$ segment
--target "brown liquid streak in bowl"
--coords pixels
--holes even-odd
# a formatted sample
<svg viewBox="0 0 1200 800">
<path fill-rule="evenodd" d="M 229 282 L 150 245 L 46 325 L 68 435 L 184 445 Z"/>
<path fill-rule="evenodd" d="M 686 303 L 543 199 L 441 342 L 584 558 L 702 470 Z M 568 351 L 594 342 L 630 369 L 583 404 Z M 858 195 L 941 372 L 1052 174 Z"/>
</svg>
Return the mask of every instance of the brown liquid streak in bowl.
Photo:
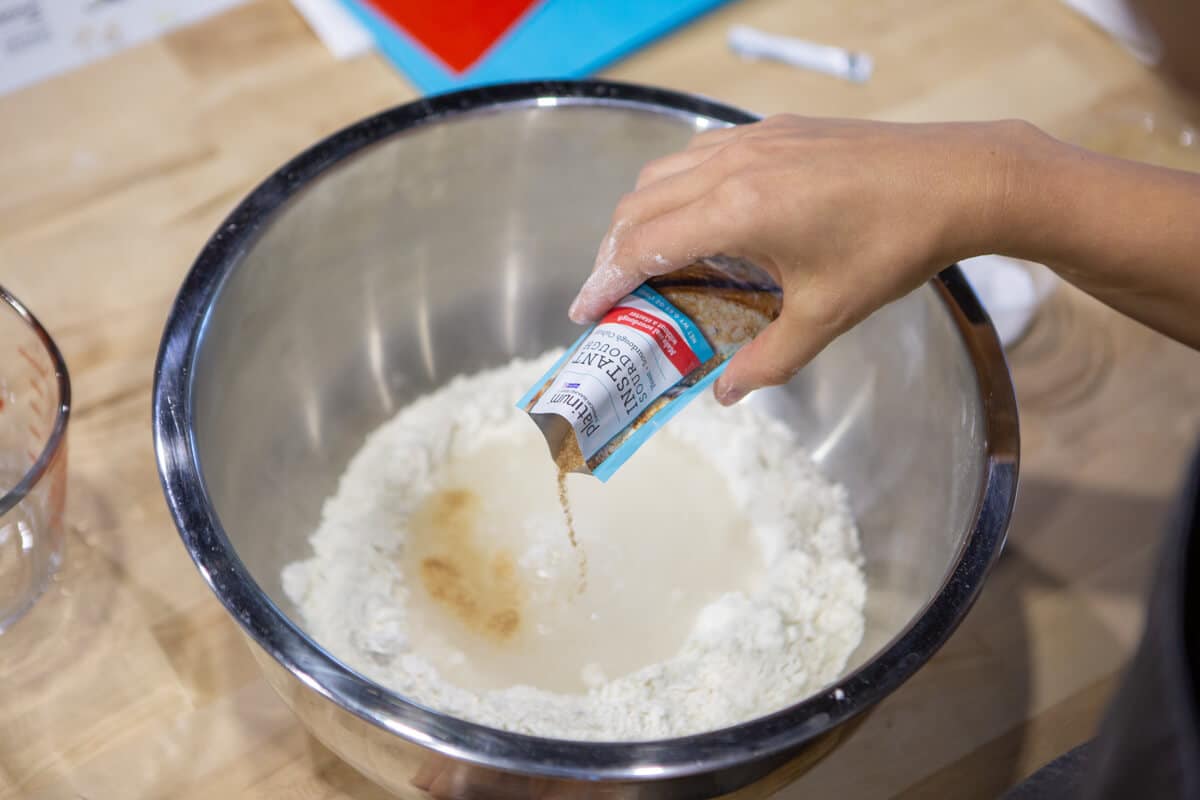
<svg viewBox="0 0 1200 800">
<path fill-rule="evenodd" d="M 411 527 L 417 545 L 431 550 L 416 562 L 422 584 L 430 597 L 470 630 L 494 640 L 504 642 L 513 639 L 520 631 L 522 623 L 523 592 L 512 555 L 504 551 L 489 554 L 477 538 L 478 497 L 468 489 L 447 488 L 439 490 L 429 497 L 412 518 Z"/>
</svg>

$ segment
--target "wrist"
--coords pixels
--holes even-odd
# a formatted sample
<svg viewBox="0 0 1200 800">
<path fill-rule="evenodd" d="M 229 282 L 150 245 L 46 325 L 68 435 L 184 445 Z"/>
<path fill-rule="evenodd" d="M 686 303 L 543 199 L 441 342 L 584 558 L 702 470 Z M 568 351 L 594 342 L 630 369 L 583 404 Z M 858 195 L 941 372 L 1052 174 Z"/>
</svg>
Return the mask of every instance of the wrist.
<svg viewBox="0 0 1200 800">
<path fill-rule="evenodd" d="M 955 189 L 945 194 L 949 207 L 943 217 L 948 223 L 944 236 L 946 252 L 939 254 L 944 264 L 983 254 L 996 253 L 1028 258 L 1032 243 L 1038 240 L 1038 230 L 1044 228 L 1048 167 L 1057 161 L 1054 152 L 1063 145 L 1028 122 L 1016 120 L 956 124 L 958 144 L 952 151 L 958 157 L 947 164 L 946 179 Z"/>
<path fill-rule="evenodd" d="M 990 172 L 986 179 L 986 188 L 981 209 L 980 240 L 975 243 L 976 254 L 996 253 L 1037 261 L 1049 257 L 1043 247 L 1066 222 L 1062 217 L 1067 206 L 1062 202 L 1060 187 L 1072 182 L 1062 174 L 1077 168 L 1077 162 L 1086 154 L 1055 139 L 1029 123 L 1021 121 L 1002 121 L 983 124 L 989 127 L 987 135 L 992 142 L 992 157 L 985 160 Z"/>
</svg>

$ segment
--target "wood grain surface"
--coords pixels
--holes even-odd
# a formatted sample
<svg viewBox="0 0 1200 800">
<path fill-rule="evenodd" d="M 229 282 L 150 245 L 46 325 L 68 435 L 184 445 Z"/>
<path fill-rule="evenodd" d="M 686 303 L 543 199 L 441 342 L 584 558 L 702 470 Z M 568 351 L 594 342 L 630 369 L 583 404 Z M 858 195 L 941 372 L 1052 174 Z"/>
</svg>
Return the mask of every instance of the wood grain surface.
<svg viewBox="0 0 1200 800">
<path fill-rule="evenodd" d="M 0 280 L 40 316 L 64 350 L 74 380 L 66 569 L 32 614 L 0 639 L 0 799 L 146 798 L 380 798 L 384 796 L 305 733 L 261 679 L 233 623 L 206 588 L 181 547 L 160 495 L 151 445 L 149 397 L 153 360 L 168 306 L 195 253 L 231 206 L 277 165 L 324 134 L 415 94 L 402 78 L 375 55 L 336 63 L 284 0 L 263 0 L 0 101 Z M 1055 292 L 1030 334 L 1010 353 L 1022 411 L 1023 479 L 1009 546 L 967 622 L 925 669 L 884 703 L 835 753 L 779 797 L 902 798 L 991 797 L 1091 733 L 1140 631 L 1144 587 L 1183 462 L 1200 433 L 1200 358 L 1064 287 Z M 745 0 L 733 3 L 607 71 L 609 76 L 701 93 L 761 112 L 783 111 L 905 120 L 1025 117 L 1065 137 L 1123 155 L 1196 168 L 1200 158 L 1182 128 L 1196 113 L 1110 40 L 1052 0 Z M 724 47 L 724 33 L 733 22 L 867 50 L 877 59 L 877 77 L 862 87 L 772 64 L 738 61 Z"/>
</svg>

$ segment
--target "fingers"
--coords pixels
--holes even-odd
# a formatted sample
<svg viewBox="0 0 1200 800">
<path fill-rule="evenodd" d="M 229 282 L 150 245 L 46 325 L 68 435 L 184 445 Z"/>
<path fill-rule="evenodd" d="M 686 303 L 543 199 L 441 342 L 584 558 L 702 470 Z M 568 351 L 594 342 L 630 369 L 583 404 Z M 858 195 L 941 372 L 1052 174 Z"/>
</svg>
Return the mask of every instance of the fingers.
<svg viewBox="0 0 1200 800">
<path fill-rule="evenodd" d="M 639 189 L 656 181 L 702 164 L 727 145 L 739 139 L 768 137 L 779 133 L 781 128 L 803 124 L 796 118 L 781 114 L 756 123 L 718 128 L 696 134 L 684 150 L 653 161 L 646 165 L 639 175 L 637 185 Z"/>
<path fill-rule="evenodd" d="M 578 324 L 597 320 L 615 303 L 647 279 L 681 267 L 704 255 L 739 255 L 729 233 L 743 239 L 753 235 L 754 216 L 766 199 L 755 189 L 754 170 L 771 163 L 772 153 L 763 143 L 789 125 L 800 124 L 790 118 L 777 117 L 757 124 L 711 130 L 697 135 L 689 149 L 649 164 L 639 177 L 638 186 L 618 206 L 613 223 L 597 255 L 593 270 L 569 309 L 569 317 Z"/>
<path fill-rule="evenodd" d="M 688 146 L 688 150 L 710 146 L 726 142 L 741 135 L 746 131 L 754 127 L 756 123 L 714 128 L 700 132 L 693 136 Z"/>
<path fill-rule="evenodd" d="M 640 190 L 663 179 L 696 167 L 705 162 L 720 149 L 721 144 L 714 144 L 707 146 L 687 149 L 650 162 L 640 171 L 635 190 Z"/>
<path fill-rule="evenodd" d="M 569 311 L 570 318 L 577 323 L 597 321 L 618 301 L 650 277 L 661 275 L 690 264 L 702 256 L 719 253 L 732 256 L 740 255 L 736 230 L 727 224 L 728 217 L 719 214 L 711 194 L 702 193 L 699 199 L 635 225 L 617 226 L 603 247 L 595 269 L 584 284 Z"/>
<path fill-rule="evenodd" d="M 752 391 L 766 386 L 781 385 L 789 381 L 846 327 L 841 321 L 848 318 L 838 310 L 819 307 L 820 297 L 807 301 L 793 298 L 785 301 L 782 315 L 769 325 L 754 339 L 733 356 L 714 386 L 714 394 L 722 405 L 733 405 Z"/>
<path fill-rule="evenodd" d="M 613 262 L 635 264 L 645 279 L 680 269 L 707 255 L 722 254 L 732 256 L 741 254 L 740 242 L 747 233 L 734 224 L 735 214 L 723 212 L 721 197 L 728 195 L 722 184 L 702 192 L 695 200 L 626 229 L 616 242 Z"/>
<path fill-rule="evenodd" d="M 673 173 L 663 173 L 622 198 L 614 213 L 610 233 L 623 231 L 687 204 L 712 189 L 732 167 L 719 168 L 704 157 L 690 166 L 677 165 Z M 603 259 L 603 247 L 595 263 L 599 264 Z"/>
<path fill-rule="evenodd" d="M 707 147 L 728 142 L 740 137 L 769 134 L 784 129 L 793 129 L 811 125 L 820 121 L 792 114 L 776 114 L 756 122 L 710 129 L 696 134 L 689 143 L 688 150 Z"/>
<path fill-rule="evenodd" d="M 592 272 L 569 307 L 568 316 L 574 323 L 583 324 L 599 320 L 615 303 L 638 287 L 646 278 L 645 273 L 634 267 L 624 267 L 609 259 L 601 262 Z"/>
<path fill-rule="evenodd" d="M 723 146 L 747 134 L 753 128 L 752 124 L 714 129 L 696 134 L 685 149 L 650 162 L 639 173 L 636 188 L 640 189 L 659 180 L 699 166 L 721 150 Z"/>
<path fill-rule="evenodd" d="M 647 279 L 684 266 L 696 257 L 711 252 L 706 249 L 713 245 L 713 232 L 705 229 L 708 215 L 704 200 L 715 191 L 734 165 L 712 158 L 699 166 L 662 179 L 628 195 L 618 207 L 613 225 L 599 250 L 593 270 L 569 309 L 569 318 L 578 323 L 590 322 L 600 318 L 612 305 Z"/>
</svg>

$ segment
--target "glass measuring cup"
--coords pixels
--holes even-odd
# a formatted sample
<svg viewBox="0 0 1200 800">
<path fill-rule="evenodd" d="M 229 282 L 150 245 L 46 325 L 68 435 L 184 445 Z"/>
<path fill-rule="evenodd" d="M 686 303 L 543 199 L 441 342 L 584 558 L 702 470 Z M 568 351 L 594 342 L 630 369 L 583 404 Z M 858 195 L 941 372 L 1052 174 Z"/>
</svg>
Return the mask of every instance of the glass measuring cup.
<svg viewBox="0 0 1200 800">
<path fill-rule="evenodd" d="M 70 391 L 67 369 L 58 348 L 41 324 L 12 294 L 0 286 L 0 635 L 34 604 L 61 562 L 64 537 L 63 514 L 66 484 L 66 432 L 69 413 Z"/>
</svg>

